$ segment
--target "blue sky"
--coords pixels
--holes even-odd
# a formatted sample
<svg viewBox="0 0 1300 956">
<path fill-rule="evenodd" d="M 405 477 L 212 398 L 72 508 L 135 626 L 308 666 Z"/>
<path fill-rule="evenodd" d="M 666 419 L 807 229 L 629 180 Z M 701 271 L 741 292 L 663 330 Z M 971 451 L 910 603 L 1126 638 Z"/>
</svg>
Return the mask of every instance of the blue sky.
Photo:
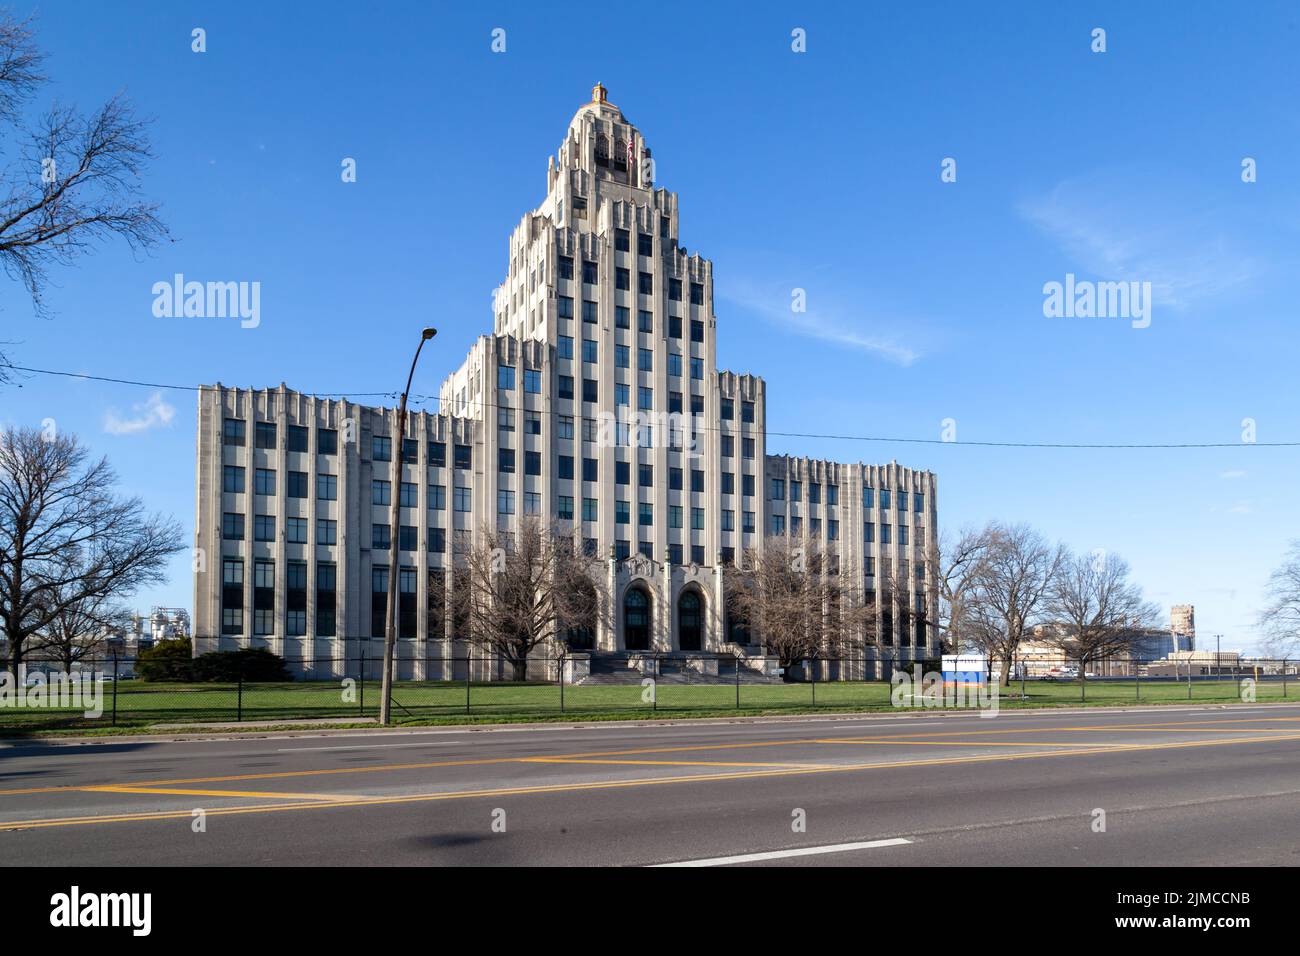
<svg viewBox="0 0 1300 956">
<path fill-rule="evenodd" d="M 160 202 L 175 242 L 140 260 L 115 243 L 52 275 L 51 319 L 37 319 L 18 284 L 0 283 L 0 332 L 14 364 L 166 383 L 279 384 L 317 392 L 395 390 L 419 327 L 439 326 L 414 390 L 430 391 L 491 325 L 490 293 L 505 272 L 507 233 L 544 195 L 546 159 L 598 79 L 654 148 L 658 182 L 682 195 L 682 242 L 715 262 L 720 365 L 767 378 L 769 431 L 939 439 L 942 420 L 956 420 L 958 444 L 929 445 L 770 436 L 769 451 L 926 467 L 938 473 L 943 525 L 1024 520 L 1079 549 L 1119 551 L 1156 602 L 1196 604 L 1201 643 L 1222 632 L 1225 647 L 1251 647 L 1262 586 L 1300 525 L 1295 492 L 1300 449 L 1240 444 L 1242 418 L 1255 419 L 1259 442 L 1300 441 L 1300 403 L 1294 386 L 1300 120 L 1295 104 L 1300 14 L 1293 4 L 673 4 L 604 6 L 598 15 L 534 5 L 335 4 L 60 2 L 12 7 L 34 13 L 52 82 L 38 94 L 91 108 L 121 89 L 155 122 L 146 194 Z M 0 424 L 35 424 L 48 417 L 112 458 L 126 489 L 193 528 L 194 394 L 36 376 L 0 392 Z M 151 286 L 179 271 L 194 279 L 260 281 L 263 319 L 255 330 L 226 319 L 155 319 Z M 1044 318 L 1042 286 L 1072 273 L 1081 279 L 1151 281 L 1155 294 L 1150 328 L 1134 329 L 1126 319 Z M 1120 443 L 1229 442 L 1233 447 L 1202 450 L 989 449 L 961 441 Z M 136 602 L 190 605 L 188 558 L 176 559 L 171 583 Z M 342 158 L 357 159 L 358 182 L 340 182 Z M 808 313 L 791 312 L 791 289 L 806 289 Z M 192 28 L 207 30 L 207 53 L 190 51 Z M 1242 158 L 1257 160 L 1258 182 L 1241 182 Z M 1092 28 L 1106 29 L 1107 52 L 1090 52 Z M 957 160 L 957 182 L 939 181 L 943 158 Z M 807 30 L 807 53 L 791 52 L 792 29 Z M 491 53 L 491 30 L 506 29 L 506 53 Z"/>
</svg>

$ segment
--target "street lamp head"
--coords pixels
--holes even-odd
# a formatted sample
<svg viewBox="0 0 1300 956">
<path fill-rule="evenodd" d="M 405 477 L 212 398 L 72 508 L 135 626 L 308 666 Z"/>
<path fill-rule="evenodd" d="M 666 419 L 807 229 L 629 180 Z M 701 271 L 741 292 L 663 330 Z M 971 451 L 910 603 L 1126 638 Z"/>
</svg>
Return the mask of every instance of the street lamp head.
<svg viewBox="0 0 1300 956">
<path fill-rule="evenodd" d="M 437 333 L 437 329 L 430 327 L 422 330 L 422 340 L 427 341 L 433 338 Z"/>
</svg>

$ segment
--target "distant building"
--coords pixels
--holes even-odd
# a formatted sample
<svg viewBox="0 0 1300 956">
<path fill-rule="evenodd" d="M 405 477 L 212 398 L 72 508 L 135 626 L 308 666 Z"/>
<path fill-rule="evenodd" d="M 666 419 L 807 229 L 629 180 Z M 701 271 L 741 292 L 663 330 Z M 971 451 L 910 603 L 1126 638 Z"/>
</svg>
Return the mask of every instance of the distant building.
<svg viewBox="0 0 1300 956">
<path fill-rule="evenodd" d="M 1194 606 L 1189 604 L 1171 606 L 1170 614 L 1170 632 L 1174 636 L 1175 650 L 1184 651 L 1190 651 L 1195 649 L 1195 629 Z"/>
</svg>

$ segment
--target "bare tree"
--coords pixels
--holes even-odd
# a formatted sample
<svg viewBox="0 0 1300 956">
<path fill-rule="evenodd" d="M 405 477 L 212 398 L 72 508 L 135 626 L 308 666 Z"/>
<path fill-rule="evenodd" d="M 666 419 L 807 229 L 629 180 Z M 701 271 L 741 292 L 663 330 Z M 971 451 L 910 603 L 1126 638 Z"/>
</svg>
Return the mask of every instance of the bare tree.
<svg viewBox="0 0 1300 956">
<path fill-rule="evenodd" d="M 1265 647 L 1272 656 L 1287 657 L 1295 655 L 1300 649 L 1300 538 L 1292 541 L 1283 562 L 1271 575 L 1266 591 L 1267 602 L 1259 617 L 1259 623 L 1265 635 Z"/>
<path fill-rule="evenodd" d="M 146 514 L 139 498 L 118 498 L 112 491 L 117 479 L 106 459 L 93 460 L 74 436 L 52 436 L 35 429 L 14 429 L 0 432 L 0 628 L 8 641 L 12 672 L 17 674 L 28 639 L 45 632 L 69 607 L 104 604 L 164 578 L 166 559 L 182 549 L 180 527 L 172 520 Z"/>
<path fill-rule="evenodd" d="M 874 608 L 858 602 L 840 574 L 837 555 L 814 541 L 777 535 L 766 538 L 762 548 L 749 548 L 742 553 L 743 569 L 729 569 L 724 582 L 730 611 L 757 637 L 766 652 L 778 656 L 783 667 L 804 659 L 824 655 L 843 655 L 860 642 L 874 642 Z"/>
<path fill-rule="evenodd" d="M 1130 567 L 1120 556 L 1111 553 L 1065 555 L 1050 587 L 1046 604 L 1054 626 L 1045 630 L 1044 639 L 1063 653 L 1078 660 L 1081 681 L 1086 679 L 1088 666 L 1130 652 L 1145 630 L 1155 627 L 1160 613 L 1158 608 L 1145 600 L 1140 587 L 1129 579 Z"/>
<path fill-rule="evenodd" d="M 515 680 L 526 680 L 528 657 L 538 648 L 561 649 L 562 635 L 570 628 L 596 628 L 601 600 L 600 561 L 585 554 L 572 538 L 557 527 L 533 517 L 523 517 L 514 533 L 483 527 L 476 544 L 467 551 L 464 579 L 468 590 L 468 640 L 477 647 L 500 655 L 513 665 Z"/>
<path fill-rule="evenodd" d="M 23 282 L 38 314 L 44 313 L 43 293 L 48 266 L 69 264 L 96 244 L 118 236 L 138 252 L 168 237 L 167 229 L 157 216 L 159 206 L 139 198 L 139 178 L 151 153 L 145 122 L 137 118 L 126 100 L 118 94 L 88 116 L 56 103 L 31 124 L 25 124 L 22 109 L 46 78 L 41 71 L 45 56 L 36 46 L 29 19 L 20 21 L 0 10 L 0 137 L 18 144 L 10 153 L 14 160 L 0 172 L 0 262 L 9 276 Z M 4 381 L 4 359 L 0 355 L 0 381 Z"/>
<path fill-rule="evenodd" d="M 1049 592 L 1065 554 L 1064 546 L 1050 544 L 1037 531 L 1023 524 L 1009 526 L 997 524 L 989 526 L 992 542 L 975 582 L 972 598 L 968 601 L 965 628 L 973 645 L 981 649 L 991 661 L 999 662 L 1003 683 L 1010 679 L 1013 661 L 1028 629 L 1042 618 Z"/>
<path fill-rule="evenodd" d="M 30 659 L 37 657 L 60 662 L 65 672 L 70 672 L 75 663 L 101 655 L 105 652 L 109 637 L 116 631 L 124 630 L 130 623 L 131 611 L 107 596 L 95 595 L 64 601 L 60 593 L 53 602 L 58 610 L 45 628 L 31 636 L 27 654 Z"/>
<path fill-rule="evenodd" d="M 960 654 L 962 645 L 972 624 L 979 583 L 992 550 L 996 545 L 998 533 L 996 526 L 988 525 L 981 529 L 965 528 L 955 537 L 945 534 L 934 543 L 930 559 L 937 578 L 938 604 L 933 623 L 942 640 L 954 654 Z"/>
</svg>

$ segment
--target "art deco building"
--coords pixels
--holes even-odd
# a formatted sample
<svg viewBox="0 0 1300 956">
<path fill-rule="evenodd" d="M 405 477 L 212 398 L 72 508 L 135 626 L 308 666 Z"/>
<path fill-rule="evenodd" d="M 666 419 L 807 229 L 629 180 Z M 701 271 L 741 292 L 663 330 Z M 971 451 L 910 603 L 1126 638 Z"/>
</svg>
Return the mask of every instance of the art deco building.
<svg viewBox="0 0 1300 956">
<path fill-rule="evenodd" d="M 199 399 L 197 544 L 202 561 L 195 578 L 195 630 L 200 648 L 266 645 L 287 658 L 349 658 L 382 639 L 389 566 L 391 495 L 401 499 L 398 574 L 404 674 L 452 677 L 440 659 L 463 653 L 454 622 L 422 582 L 434 571 L 453 594 L 458 557 L 486 524 L 507 531 L 526 514 L 558 522 L 602 560 L 612 605 L 591 641 L 594 650 L 761 654 L 725 615 L 722 569 L 773 534 L 816 540 L 835 554 L 858 599 L 878 603 L 878 646 L 865 634 L 862 655 L 893 661 L 934 655 L 937 639 L 925 622 L 936 597 L 929 556 L 937 525 L 935 476 L 896 465 L 847 464 L 767 454 L 765 385 L 761 378 L 717 368 L 712 262 L 680 244 L 678 196 L 654 184 L 652 151 L 600 85 L 574 117 L 547 171 L 547 195 L 515 227 L 509 239 L 507 275 L 495 295 L 494 329 L 474 342 L 461 365 L 439 387 L 439 414 L 417 411 L 408 418 L 401 476 L 393 476 L 396 412 L 279 389 L 202 388 Z"/>
</svg>

